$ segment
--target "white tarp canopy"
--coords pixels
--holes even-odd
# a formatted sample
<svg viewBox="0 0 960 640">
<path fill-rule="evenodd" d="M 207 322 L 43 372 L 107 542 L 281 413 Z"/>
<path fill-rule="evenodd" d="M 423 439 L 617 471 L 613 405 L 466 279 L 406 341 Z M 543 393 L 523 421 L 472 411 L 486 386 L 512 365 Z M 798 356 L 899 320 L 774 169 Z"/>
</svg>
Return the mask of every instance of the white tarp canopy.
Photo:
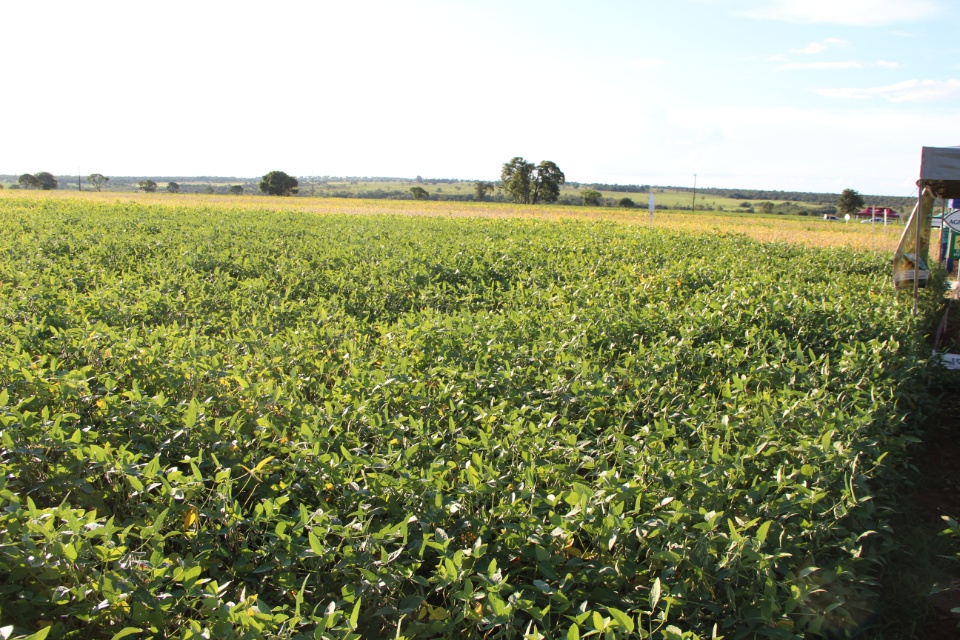
<svg viewBox="0 0 960 640">
<path fill-rule="evenodd" d="M 922 147 L 920 177 L 920 181 L 926 187 L 930 187 L 937 197 L 946 198 L 960 198 L 960 147 Z"/>
</svg>

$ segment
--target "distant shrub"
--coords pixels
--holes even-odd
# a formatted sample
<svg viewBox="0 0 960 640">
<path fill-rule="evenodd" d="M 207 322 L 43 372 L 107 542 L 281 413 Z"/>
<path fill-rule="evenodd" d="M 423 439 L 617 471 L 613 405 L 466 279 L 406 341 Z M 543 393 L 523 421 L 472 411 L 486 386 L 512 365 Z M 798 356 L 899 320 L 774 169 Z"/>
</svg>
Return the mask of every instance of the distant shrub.
<svg viewBox="0 0 960 640">
<path fill-rule="evenodd" d="M 636 206 L 634 201 L 627 197 L 625 197 L 620 199 L 617 203 L 619 207 L 628 208 L 632 208 Z"/>
<path fill-rule="evenodd" d="M 602 195 L 599 191 L 588 189 L 581 190 L 582 201 L 584 206 L 600 206 L 602 199 Z"/>
</svg>

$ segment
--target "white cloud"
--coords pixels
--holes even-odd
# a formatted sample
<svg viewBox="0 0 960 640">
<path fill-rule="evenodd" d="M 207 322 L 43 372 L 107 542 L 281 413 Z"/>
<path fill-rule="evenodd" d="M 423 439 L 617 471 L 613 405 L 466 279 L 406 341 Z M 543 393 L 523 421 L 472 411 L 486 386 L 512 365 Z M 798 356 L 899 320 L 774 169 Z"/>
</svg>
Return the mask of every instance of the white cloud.
<svg viewBox="0 0 960 640">
<path fill-rule="evenodd" d="M 790 52 L 810 55 L 821 53 L 834 46 L 846 46 L 850 43 L 842 39 L 836 38 L 829 38 L 822 41 L 813 42 L 801 49 L 794 49 Z"/>
<path fill-rule="evenodd" d="M 747 17 L 759 19 L 811 24 L 833 24 L 853 26 L 878 26 L 928 18 L 938 13 L 939 9 L 937 0 L 912 0 L 908 3 L 901 0 L 844 0 L 840 2 L 833 0 L 767 0 L 754 8 L 741 14 Z"/>
<path fill-rule="evenodd" d="M 860 99 L 880 98 L 890 102 L 928 102 L 960 99 L 960 80 L 951 79 L 944 81 L 913 79 L 893 84 L 879 87 L 859 88 L 826 88 L 815 91 L 820 95 L 826 97 Z"/>
<path fill-rule="evenodd" d="M 863 67 L 863 64 L 857 61 L 839 61 L 835 62 L 822 62 L 800 63 L 788 63 L 777 66 L 774 71 L 814 70 L 849 69 L 858 69 Z"/>
<path fill-rule="evenodd" d="M 875 64 L 875 66 L 885 69 L 899 69 L 905 67 L 901 63 L 889 61 L 879 60 Z"/>
<path fill-rule="evenodd" d="M 800 49 L 796 49 L 790 50 L 795 53 L 808 54 L 815 54 L 820 53 L 826 50 L 827 46 L 823 43 L 819 42 L 812 42 L 807 47 Z"/>
<path fill-rule="evenodd" d="M 644 71 L 656 68 L 661 66 L 665 63 L 663 60 L 655 58 L 643 58 L 641 59 L 635 59 L 630 62 L 630 67 L 637 71 Z"/>
</svg>

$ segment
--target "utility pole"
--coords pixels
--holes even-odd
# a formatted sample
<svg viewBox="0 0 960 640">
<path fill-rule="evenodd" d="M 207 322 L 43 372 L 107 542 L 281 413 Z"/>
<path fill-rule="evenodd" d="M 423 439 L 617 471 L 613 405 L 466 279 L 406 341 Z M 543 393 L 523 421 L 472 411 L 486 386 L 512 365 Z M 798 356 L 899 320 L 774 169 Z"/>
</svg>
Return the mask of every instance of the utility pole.
<svg viewBox="0 0 960 640">
<path fill-rule="evenodd" d="M 696 191 L 696 186 L 697 174 L 693 174 L 694 178 L 693 193 L 693 198 L 692 211 L 695 211 Z"/>
</svg>

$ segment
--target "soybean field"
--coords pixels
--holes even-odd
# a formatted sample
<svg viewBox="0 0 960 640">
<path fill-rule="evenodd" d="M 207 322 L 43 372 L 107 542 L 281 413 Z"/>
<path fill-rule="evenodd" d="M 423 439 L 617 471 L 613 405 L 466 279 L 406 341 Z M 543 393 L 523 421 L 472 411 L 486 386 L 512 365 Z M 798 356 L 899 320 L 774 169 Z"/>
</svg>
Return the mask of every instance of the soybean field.
<svg viewBox="0 0 960 640">
<path fill-rule="evenodd" d="M 874 615 L 876 567 L 887 548 L 889 506 L 926 400 L 923 322 L 891 290 L 888 255 L 869 251 L 760 242 L 740 234 L 678 232 L 608 221 L 310 213 L 187 203 L 4 196 L 0 203 L 0 624 L 11 638 L 177 638 L 791 638 L 857 631 Z"/>
</svg>

